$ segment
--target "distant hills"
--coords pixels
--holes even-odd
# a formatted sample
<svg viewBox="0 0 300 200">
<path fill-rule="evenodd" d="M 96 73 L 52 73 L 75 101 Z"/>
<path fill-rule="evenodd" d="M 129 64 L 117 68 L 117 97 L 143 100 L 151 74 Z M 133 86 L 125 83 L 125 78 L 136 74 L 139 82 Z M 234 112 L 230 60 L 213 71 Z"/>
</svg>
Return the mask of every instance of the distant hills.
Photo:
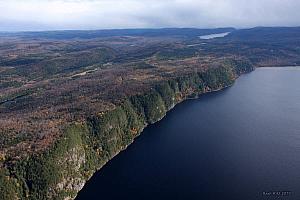
<svg viewBox="0 0 300 200">
<path fill-rule="evenodd" d="M 237 29 L 228 27 L 226 28 L 205 29 L 189 28 L 171 28 L 149 29 L 118 29 L 96 30 L 75 30 L 53 31 L 27 32 L 0 32 L 0 36 L 15 37 L 19 37 L 29 39 L 56 39 L 60 40 L 69 39 L 89 39 L 105 37 L 131 37 L 172 37 L 191 38 L 205 35 L 222 33 L 227 32 L 232 32 L 226 37 L 228 40 L 239 41 L 257 41 L 274 42 L 274 39 L 282 40 L 282 39 L 286 40 L 295 41 L 295 39 L 300 39 L 300 27 L 258 27 L 246 29 Z"/>
<path fill-rule="evenodd" d="M 286 41 L 293 42 L 299 42 L 300 40 L 300 27 L 256 27 L 254 28 L 246 29 L 242 29 L 234 31 L 229 35 L 228 35 L 227 39 L 229 39 L 237 41 L 246 41 L 253 42 L 258 41 L 272 43 L 276 42 L 277 43 L 284 40 L 284 43 L 288 42 Z"/>
<path fill-rule="evenodd" d="M 226 32 L 231 32 L 235 30 L 234 28 L 225 28 L 207 29 L 185 28 L 163 28 L 159 29 L 122 29 L 100 30 L 77 30 L 55 31 L 29 32 L 4 33 L 2 35 L 10 36 L 14 36 L 30 38 L 35 38 L 60 39 L 71 39 L 76 38 L 89 39 L 101 37 L 124 36 L 133 36 L 154 37 L 158 36 L 160 37 L 164 36 L 169 37 L 173 36 L 186 37 L 195 37 L 203 35 L 214 34 Z"/>
</svg>

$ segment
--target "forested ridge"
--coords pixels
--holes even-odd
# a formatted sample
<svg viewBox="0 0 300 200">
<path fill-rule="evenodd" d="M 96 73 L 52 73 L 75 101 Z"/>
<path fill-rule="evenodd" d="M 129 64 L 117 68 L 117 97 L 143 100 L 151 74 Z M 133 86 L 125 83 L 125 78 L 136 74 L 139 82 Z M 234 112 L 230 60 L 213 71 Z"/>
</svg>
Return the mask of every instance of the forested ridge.
<svg viewBox="0 0 300 200">
<path fill-rule="evenodd" d="M 1 170 L 0 176 L 1 188 L 0 194 L 2 199 L 14 199 L 18 198 L 25 199 L 63 199 L 67 197 L 75 197 L 77 193 L 89 177 L 115 155 L 119 152 L 127 147 L 141 132 L 148 124 L 154 123 L 162 118 L 173 106 L 187 98 L 194 97 L 207 92 L 230 86 L 239 75 L 254 70 L 252 64 L 236 61 L 230 61 L 217 68 L 198 73 L 194 73 L 174 79 L 163 81 L 143 94 L 132 96 L 122 102 L 114 109 L 105 113 L 101 113 L 89 117 L 84 121 L 80 123 L 71 123 L 64 128 L 64 133 L 58 141 L 50 148 L 41 154 L 35 154 L 24 159 L 9 164 Z"/>
</svg>

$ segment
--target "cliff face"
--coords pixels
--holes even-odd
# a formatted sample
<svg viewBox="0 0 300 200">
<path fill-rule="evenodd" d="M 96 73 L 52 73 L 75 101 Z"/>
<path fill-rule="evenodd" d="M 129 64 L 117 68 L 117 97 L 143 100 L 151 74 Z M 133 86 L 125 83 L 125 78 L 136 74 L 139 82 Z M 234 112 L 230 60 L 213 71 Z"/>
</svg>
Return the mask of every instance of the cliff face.
<svg viewBox="0 0 300 200">
<path fill-rule="evenodd" d="M 74 199 L 78 191 L 82 189 L 86 181 L 110 159 L 128 146 L 141 132 L 148 124 L 154 123 L 164 117 L 167 111 L 183 100 L 190 97 L 195 97 L 206 92 L 224 88 L 233 84 L 235 79 L 240 75 L 244 73 L 250 72 L 255 69 L 251 64 L 243 61 L 239 61 L 231 60 L 218 67 L 212 68 L 204 72 L 198 73 L 196 72 L 190 75 L 162 82 L 143 94 L 130 97 L 113 110 L 105 113 L 99 113 L 95 116 L 91 116 L 83 122 L 65 126 L 64 130 L 65 134 L 60 138 L 52 148 L 45 152 L 31 156 L 26 159 L 17 162 L 13 165 L 0 170 L 0 199 L 10 200 L 11 199 Z"/>
</svg>

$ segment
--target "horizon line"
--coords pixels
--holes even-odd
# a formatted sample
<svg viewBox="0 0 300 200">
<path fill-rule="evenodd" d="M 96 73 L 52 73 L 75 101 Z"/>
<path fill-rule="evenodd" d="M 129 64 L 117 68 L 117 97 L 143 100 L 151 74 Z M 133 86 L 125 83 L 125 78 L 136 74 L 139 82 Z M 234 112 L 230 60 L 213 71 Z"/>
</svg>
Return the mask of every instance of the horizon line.
<svg viewBox="0 0 300 200">
<path fill-rule="evenodd" d="M 28 33 L 47 32 L 63 32 L 82 31 L 82 32 L 89 31 L 104 31 L 123 30 L 158 30 L 177 29 L 185 29 L 204 30 L 224 29 L 244 30 L 258 28 L 300 28 L 300 26 L 255 26 L 251 27 L 245 27 L 241 28 L 235 27 L 219 27 L 211 28 L 213 27 L 208 28 L 192 27 L 166 27 L 148 28 L 144 27 L 128 28 L 110 28 L 90 29 L 55 29 L 35 30 L 22 30 L 10 31 L 0 30 L 0 33 Z"/>
</svg>

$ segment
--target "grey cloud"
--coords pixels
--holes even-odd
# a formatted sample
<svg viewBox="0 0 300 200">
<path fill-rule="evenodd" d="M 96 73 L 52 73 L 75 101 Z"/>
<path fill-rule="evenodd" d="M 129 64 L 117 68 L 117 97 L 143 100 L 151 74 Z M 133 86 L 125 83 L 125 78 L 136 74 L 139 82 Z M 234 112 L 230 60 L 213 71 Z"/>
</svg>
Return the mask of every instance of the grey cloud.
<svg viewBox="0 0 300 200">
<path fill-rule="evenodd" d="M 14 0 L 8 1 L 0 0 L 0 31 L 19 30 L 71 29 L 90 29 L 113 28 L 134 28 L 141 27 L 145 28 L 168 27 L 198 27 L 202 28 L 219 27 L 229 27 L 278 26 L 300 26 L 300 0 L 164 0 L 64 0 Z"/>
</svg>

